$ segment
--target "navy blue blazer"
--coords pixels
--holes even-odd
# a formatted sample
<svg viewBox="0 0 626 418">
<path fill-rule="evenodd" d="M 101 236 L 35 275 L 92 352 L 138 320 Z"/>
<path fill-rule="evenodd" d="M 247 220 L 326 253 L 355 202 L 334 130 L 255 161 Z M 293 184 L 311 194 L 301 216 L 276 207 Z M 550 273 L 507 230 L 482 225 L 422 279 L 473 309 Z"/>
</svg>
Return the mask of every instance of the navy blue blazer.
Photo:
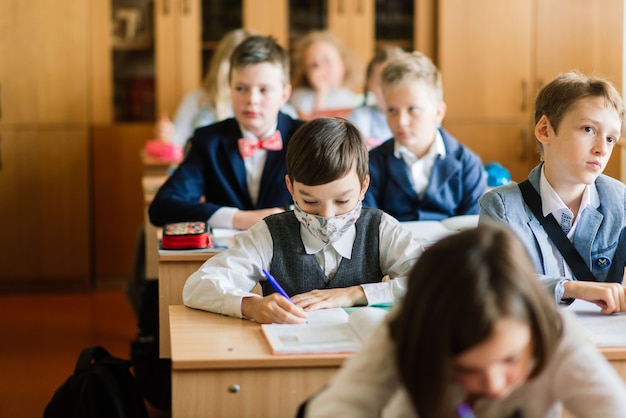
<svg viewBox="0 0 626 418">
<path fill-rule="evenodd" d="M 281 133 L 284 148 L 279 151 L 268 151 L 265 165 L 263 170 L 257 204 L 253 205 L 247 186 L 244 162 L 238 150 L 238 141 L 243 135 L 236 120 L 232 118 L 196 130 L 191 140 L 191 146 L 184 160 L 159 190 L 149 208 L 150 221 L 155 225 L 160 226 L 168 223 L 199 220 L 206 221 L 221 207 L 233 207 L 243 210 L 252 210 L 283 206 L 291 202 L 292 198 L 285 185 L 286 164 L 285 155 L 288 142 L 294 131 L 304 123 L 299 120 L 295 120 L 284 114 L 278 113 L 278 129 Z"/>
<path fill-rule="evenodd" d="M 445 130 L 440 129 L 446 151 L 446 156 L 435 161 L 425 195 L 421 200 L 413 187 L 409 170 L 403 159 L 394 157 L 394 142 L 393 138 L 370 151 L 370 185 L 365 197 L 364 206 L 379 208 L 401 221 L 422 220 L 439 220 L 458 215 L 479 214 L 478 198 L 486 191 L 486 181 L 483 175 L 483 166 L 480 158 L 468 148 L 462 145 Z"/>
</svg>

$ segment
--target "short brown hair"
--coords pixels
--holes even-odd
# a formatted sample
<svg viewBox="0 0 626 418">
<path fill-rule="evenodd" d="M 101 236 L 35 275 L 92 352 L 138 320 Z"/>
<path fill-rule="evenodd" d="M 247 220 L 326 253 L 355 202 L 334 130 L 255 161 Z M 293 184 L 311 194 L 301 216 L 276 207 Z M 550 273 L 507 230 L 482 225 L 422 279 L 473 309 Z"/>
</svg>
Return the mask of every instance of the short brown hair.
<svg viewBox="0 0 626 418">
<path fill-rule="evenodd" d="M 545 114 L 556 134 L 564 116 L 572 106 L 580 99 L 592 97 L 603 97 L 605 105 L 613 108 L 619 113 L 620 123 L 623 123 L 624 115 L 624 104 L 621 96 L 610 81 L 598 76 L 589 76 L 575 71 L 559 74 L 554 80 L 544 86 L 539 92 L 535 101 L 535 111 L 534 118 L 536 125 Z M 542 144 L 537 141 L 540 152 L 543 152 Z"/>
<path fill-rule="evenodd" d="M 485 222 L 474 229 L 467 230 L 443 239 L 424 252 L 414 267 L 408 281 L 408 289 L 397 316 L 390 322 L 390 330 L 396 349 L 396 361 L 399 375 L 420 417 L 448 416 L 441 408 L 450 404 L 451 392 L 449 382 L 452 377 L 453 358 L 488 339 L 500 319 L 509 318 L 521 321 L 530 327 L 533 362 L 530 378 L 538 375 L 553 356 L 562 334 L 562 321 L 555 303 L 536 276 L 535 270 L 521 241 L 506 226 Z"/>
<path fill-rule="evenodd" d="M 263 63 L 277 64 L 283 69 L 283 85 L 289 85 L 289 57 L 285 50 L 277 43 L 276 39 L 271 36 L 253 35 L 245 39 L 236 47 L 231 56 L 230 63 L 229 82 L 231 78 L 233 69 L 237 69 L 243 67 Z"/>
<path fill-rule="evenodd" d="M 363 184 L 369 172 L 369 159 L 368 150 L 360 132 L 353 124 L 342 118 L 325 117 L 313 119 L 300 127 L 292 136 L 287 146 L 286 157 L 287 172 L 292 182 L 296 181 L 311 186 L 326 184 L 342 178 L 346 175 L 355 167 L 361 184 Z"/>
<path fill-rule="evenodd" d="M 387 86 L 394 85 L 408 81 L 421 82 L 432 88 L 436 99 L 440 101 L 443 100 L 443 87 L 442 78 L 440 72 L 430 58 L 418 51 L 414 51 L 410 53 L 405 53 L 389 61 L 382 74 L 381 79 L 383 89 Z"/>
</svg>

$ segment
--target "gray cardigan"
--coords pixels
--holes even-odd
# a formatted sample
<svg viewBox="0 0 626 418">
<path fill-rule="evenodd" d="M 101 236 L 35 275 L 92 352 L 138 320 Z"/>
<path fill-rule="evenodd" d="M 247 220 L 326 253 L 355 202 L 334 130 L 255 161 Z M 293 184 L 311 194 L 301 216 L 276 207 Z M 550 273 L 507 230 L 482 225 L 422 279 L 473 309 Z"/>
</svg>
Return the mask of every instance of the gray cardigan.
<svg viewBox="0 0 626 418">
<path fill-rule="evenodd" d="M 596 209 L 588 207 L 580 212 L 573 243 L 598 281 L 605 282 L 622 282 L 626 263 L 626 185 L 606 175 L 600 175 L 595 182 L 601 204 Z M 492 219 L 506 223 L 523 242 L 540 277 L 553 295 L 558 282 L 564 278 L 560 276 L 559 262 L 552 256 L 552 247 L 546 232 L 524 202 L 517 184 L 512 183 L 492 190 L 479 198 L 480 212 L 479 223 Z M 542 163 L 531 171 L 528 177 L 533 187 L 539 191 L 540 176 Z"/>
</svg>

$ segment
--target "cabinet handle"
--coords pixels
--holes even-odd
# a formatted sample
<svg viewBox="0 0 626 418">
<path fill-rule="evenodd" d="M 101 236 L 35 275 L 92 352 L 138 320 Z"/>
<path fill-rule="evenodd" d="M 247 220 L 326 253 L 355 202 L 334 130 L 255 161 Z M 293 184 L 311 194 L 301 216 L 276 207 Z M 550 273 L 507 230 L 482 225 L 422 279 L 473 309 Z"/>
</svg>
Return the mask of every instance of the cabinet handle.
<svg viewBox="0 0 626 418">
<path fill-rule="evenodd" d="M 237 384 L 233 384 L 229 386 L 228 389 L 229 392 L 234 394 L 239 393 L 241 389 L 239 385 Z"/>
<path fill-rule="evenodd" d="M 184 0 L 183 3 L 183 14 L 185 15 L 189 15 L 190 13 L 191 8 L 190 3 L 191 0 Z"/>
<path fill-rule="evenodd" d="M 526 162 L 528 158 L 529 137 L 528 130 L 527 128 L 522 128 L 521 131 L 521 146 L 520 161 L 522 162 Z"/>
<path fill-rule="evenodd" d="M 538 79 L 537 84 L 537 91 L 539 91 L 543 88 L 545 84 L 543 80 L 544 79 Z"/>
<path fill-rule="evenodd" d="M 522 98 L 521 111 L 526 113 L 528 105 L 527 101 L 528 95 L 528 83 L 526 80 L 522 80 L 521 84 L 522 92 Z"/>
<path fill-rule="evenodd" d="M 344 1 L 342 0 L 338 0 L 338 9 L 337 7 L 338 14 L 344 14 Z"/>
<path fill-rule="evenodd" d="M 163 0 L 163 14 L 164 16 L 169 15 L 170 11 L 170 0 Z"/>
<path fill-rule="evenodd" d="M 357 14 L 361 14 L 360 15 L 364 14 L 364 1 L 366 0 L 358 0 L 357 5 Z"/>
</svg>

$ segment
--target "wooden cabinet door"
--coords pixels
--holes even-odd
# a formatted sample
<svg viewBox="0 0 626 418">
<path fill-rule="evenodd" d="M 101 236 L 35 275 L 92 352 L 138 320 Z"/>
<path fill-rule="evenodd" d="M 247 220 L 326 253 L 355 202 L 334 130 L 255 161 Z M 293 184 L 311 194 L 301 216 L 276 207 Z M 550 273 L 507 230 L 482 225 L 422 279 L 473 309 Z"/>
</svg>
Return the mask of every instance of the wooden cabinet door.
<svg viewBox="0 0 626 418">
<path fill-rule="evenodd" d="M 0 242 L 0 282 L 8 280 L 13 282 L 16 288 L 21 285 L 14 279 L 24 279 L 55 283 L 64 282 L 86 288 L 90 274 L 90 258 L 88 162 L 87 128 L 24 128 L 10 129 L 4 128 L 0 132 L 0 228 L 2 238 Z"/>
<path fill-rule="evenodd" d="M 88 123 L 88 96 L 87 84 L 88 54 L 89 2 L 83 1 L 1 0 L 0 8 L 0 124 L 28 124 L 39 123 L 62 124 Z"/>
<path fill-rule="evenodd" d="M 590 74 L 600 74 L 609 78 L 620 92 L 622 87 L 624 10 L 624 0 L 604 0 L 600 2 L 592 2 L 585 0 L 552 0 L 548 1 L 537 1 L 537 31 L 536 46 L 537 68 L 537 81 L 540 86 L 548 82 L 560 73 L 572 70 L 578 70 Z"/>
<path fill-rule="evenodd" d="M 156 66 L 155 75 L 157 106 L 157 117 L 161 114 L 168 114 L 172 119 L 183 96 L 201 85 L 202 78 L 201 69 L 201 35 L 200 31 L 201 9 L 200 0 L 156 0 L 154 12 L 155 24 L 155 41 L 156 53 L 155 60 Z"/>
<path fill-rule="evenodd" d="M 365 63 L 369 61 L 373 55 L 375 47 L 374 20 L 374 0 L 328 0 L 328 29 L 340 38 L 346 47 L 352 51 L 355 55 Z"/>
<path fill-rule="evenodd" d="M 624 0 L 604 0 L 600 2 L 591 2 L 584 0 L 551 0 L 549 1 L 537 1 L 537 31 L 536 46 L 537 80 L 533 88 L 534 94 L 546 83 L 560 73 L 572 70 L 578 70 L 586 74 L 597 74 L 609 78 L 618 90 L 622 92 L 624 59 L 623 47 L 624 13 Z M 618 179 L 623 179 L 621 167 L 621 155 L 624 151 L 622 147 L 615 147 L 612 156 L 604 173 Z"/>
<path fill-rule="evenodd" d="M 527 123 L 523 122 L 515 123 L 466 122 L 452 122 L 446 123 L 444 120 L 444 127 L 463 144 L 467 146 L 479 155 L 484 163 L 496 161 L 509 170 L 512 180 L 521 181 L 527 178 L 528 172 L 540 161 L 535 141 L 534 134 Z"/>
<path fill-rule="evenodd" d="M 279 44 L 285 48 L 289 48 L 288 23 L 288 17 L 289 13 L 287 0 L 272 0 L 271 2 L 254 0 L 246 0 L 242 1 L 243 25 L 244 28 L 260 33 L 274 36 L 277 40 Z"/>
<path fill-rule="evenodd" d="M 527 119 L 532 105 L 529 90 L 531 81 L 533 25 L 532 18 L 532 3 L 527 0 L 510 0 L 504 1 L 482 0 L 440 0 L 439 5 L 439 66 L 443 76 L 444 98 L 448 107 L 446 118 L 452 120 L 466 120 L 486 119 L 504 121 L 518 121 Z"/>
</svg>

